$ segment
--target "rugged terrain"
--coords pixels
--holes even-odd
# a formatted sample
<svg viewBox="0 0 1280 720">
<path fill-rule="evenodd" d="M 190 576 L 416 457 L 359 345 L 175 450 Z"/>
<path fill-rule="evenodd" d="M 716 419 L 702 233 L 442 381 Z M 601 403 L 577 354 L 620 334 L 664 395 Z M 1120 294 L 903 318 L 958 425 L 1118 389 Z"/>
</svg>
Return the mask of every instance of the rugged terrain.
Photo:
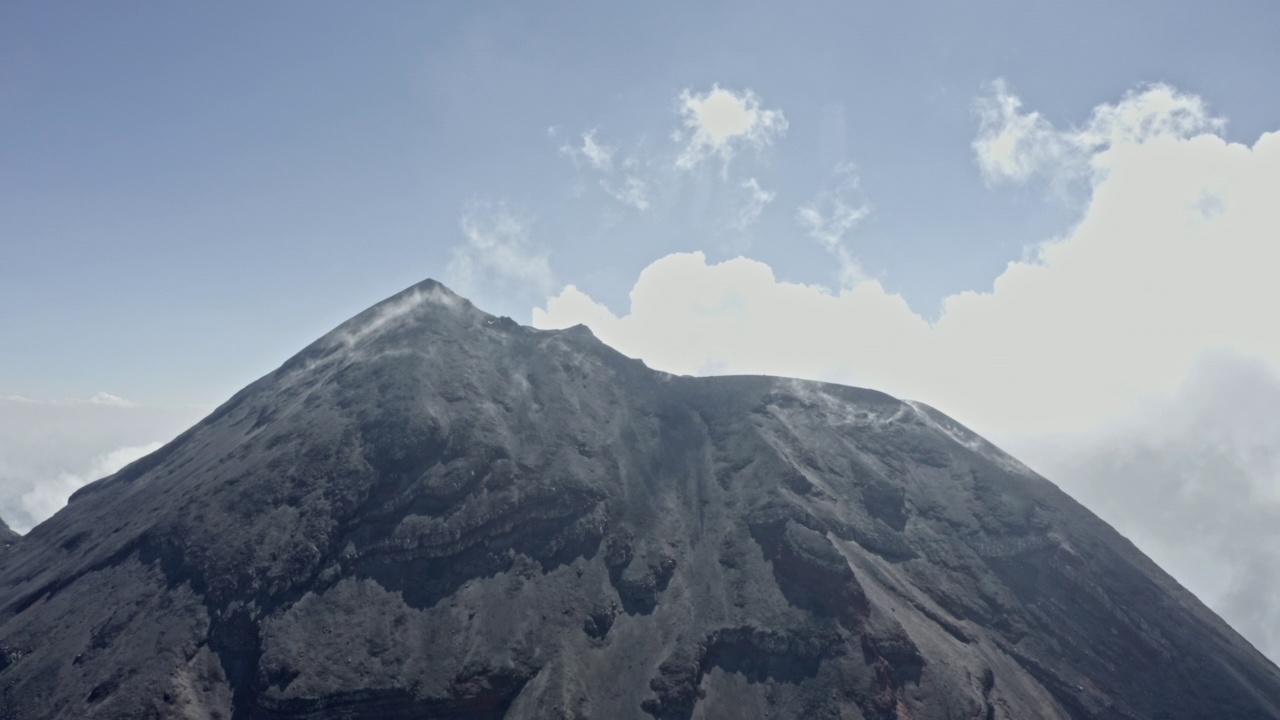
<svg viewBox="0 0 1280 720">
<path fill-rule="evenodd" d="M 541 332 L 487 314 L 429 280 L 360 314 L 253 384 L 161 450 L 76 493 L 66 508 L 0 553 L 0 718 L 915 718 L 1280 718 L 1280 671 L 1115 531 L 1048 482 L 939 412 L 869 390 L 767 377 L 684 378 L 655 372 L 599 343 L 585 328 Z"/>
<path fill-rule="evenodd" d="M 0 517 L 0 550 L 4 549 L 16 542 L 20 538 L 19 534 L 14 531 Z"/>
</svg>

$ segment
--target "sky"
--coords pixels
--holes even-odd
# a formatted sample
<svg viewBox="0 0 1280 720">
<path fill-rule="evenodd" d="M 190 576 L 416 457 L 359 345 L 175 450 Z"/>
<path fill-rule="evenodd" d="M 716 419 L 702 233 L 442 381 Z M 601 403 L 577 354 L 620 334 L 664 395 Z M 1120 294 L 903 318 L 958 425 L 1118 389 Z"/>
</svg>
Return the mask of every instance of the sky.
<svg viewBox="0 0 1280 720">
<path fill-rule="evenodd" d="M 1280 147 L 1280 94 L 1269 91 L 1280 60 L 1280 6 L 1244 0 L 1206 10 L 1201 3 L 1111 2 L 827 3 L 509 3 L 6 3 L 0 7 L 0 516 L 22 532 L 55 512 L 73 490 L 149 452 L 347 317 L 419 280 L 435 277 L 488 311 L 548 329 L 585 322 L 601 339 L 658 369 L 689 374 L 769 373 L 869 386 L 933 405 L 994 440 L 1113 524 L 1269 656 L 1280 660 Z"/>
</svg>

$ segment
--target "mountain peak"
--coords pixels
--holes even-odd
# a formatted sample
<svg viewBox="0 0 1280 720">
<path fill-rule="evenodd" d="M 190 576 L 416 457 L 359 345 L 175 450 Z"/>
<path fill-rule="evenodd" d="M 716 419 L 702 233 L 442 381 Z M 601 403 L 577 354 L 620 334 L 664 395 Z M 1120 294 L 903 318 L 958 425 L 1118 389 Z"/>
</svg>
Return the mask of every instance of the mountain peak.
<svg viewBox="0 0 1280 720">
<path fill-rule="evenodd" d="M 351 345 L 371 336 L 402 326 L 425 322 L 438 322 L 448 320 L 467 322 L 487 321 L 493 317 L 485 313 L 438 281 L 426 279 L 376 304 L 340 325 L 326 336 L 340 343 Z"/>
<path fill-rule="evenodd" d="M 483 312 L 438 283 L 426 280 L 360 313 L 230 399 L 207 418 L 155 453 L 78 492 L 73 502 L 0 555 L 0 681 L 7 712 L 22 717 L 408 718 L 766 717 L 913 718 L 1118 718 L 1280 717 L 1280 671 L 1116 532 L 1048 482 L 938 411 L 870 390 L 772 377 L 684 377 L 655 372 L 603 345 L 584 328 L 540 332 Z"/>
</svg>

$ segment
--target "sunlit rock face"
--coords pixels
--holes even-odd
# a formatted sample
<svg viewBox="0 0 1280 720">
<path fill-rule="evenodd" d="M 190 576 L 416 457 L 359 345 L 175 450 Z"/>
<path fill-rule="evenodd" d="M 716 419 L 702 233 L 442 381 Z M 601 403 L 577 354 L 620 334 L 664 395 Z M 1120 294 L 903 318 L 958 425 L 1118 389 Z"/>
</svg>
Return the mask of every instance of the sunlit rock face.
<svg viewBox="0 0 1280 720">
<path fill-rule="evenodd" d="M 868 390 L 766 377 L 689 378 L 657 373 L 601 344 L 584 328 L 540 332 L 485 313 L 429 280 L 363 312 L 252 385 L 164 448 L 77 493 L 66 508 L 0 553 L 0 718 L 914 718 L 1280 718 L 1280 671 L 1101 520 L 1014 460 L 935 410 Z"/>
</svg>

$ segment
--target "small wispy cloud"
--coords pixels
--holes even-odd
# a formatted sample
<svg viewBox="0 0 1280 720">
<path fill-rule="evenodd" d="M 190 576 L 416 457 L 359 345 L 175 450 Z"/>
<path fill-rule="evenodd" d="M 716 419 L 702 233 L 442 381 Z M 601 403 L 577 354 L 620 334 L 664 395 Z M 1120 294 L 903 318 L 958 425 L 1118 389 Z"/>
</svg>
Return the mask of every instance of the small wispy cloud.
<svg viewBox="0 0 1280 720">
<path fill-rule="evenodd" d="M 0 395 L 0 403 L 25 404 L 37 404 L 42 401 L 19 395 Z"/>
<path fill-rule="evenodd" d="M 136 402 L 105 392 L 99 392 L 88 398 L 58 399 L 37 399 L 19 395 L 0 395 L 0 403 L 28 405 L 59 406 L 90 405 L 100 405 L 127 408 L 138 407 Z"/>
<path fill-rule="evenodd" d="M 619 185 L 615 185 L 607 180 L 601 179 L 601 185 L 607 193 L 619 201 L 638 210 L 644 211 L 650 208 L 647 183 L 634 175 L 627 175 Z"/>
<path fill-rule="evenodd" d="M 638 173 L 641 164 L 634 154 L 626 157 L 619 162 L 614 161 L 618 154 L 617 148 L 597 140 L 597 130 L 593 129 L 581 133 L 578 144 L 565 144 L 560 147 L 560 153 L 573 161 L 575 165 L 595 172 L 599 177 L 598 183 L 607 195 L 636 210 L 645 211 L 651 207 L 650 192 L 650 182 Z"/>
<path fill-rule="evenodd" d="M 765 149 L 786 133 L 788 123 L 781 110 L 763 108 L 759 97 L 750 89 L 738 92 L 715 85 L 703 93 L 685 89 L 676 97 L 676 111 L 682 123 L 672 135 L 674 145 L 656 149 L 647 146 L 643 133 L 632 143 L 615 144 L 604 140 L 598 127 L 567 135 L 556 125 L 548 129 L 548 136 L 558 142 L 558 153 L 590 177 L 606 195 L 636 211 L 645 212 L 653 210 L 655 198 L 669 198 L 682 182 L 681 175 L 708 160 L 719 159 L 722 189 L 728 193 L 721 200 L 732 207 L 731 216 L 724 220 L 724 227 L 741 230 L 755 223 L 776 194 L 762 188 L 757 178 L 742 179 L 729 177 L 729 163 L 742 148 Z M 579 176 L 571 187 L 573 197 L 584 197 L 590 184 Z M 748 192 L 745 202 L 738 201 L 736 195 L 741 189 Z"/>
<path fill-rule="evenodd" d="M 847 288 L 866 278 L 863 268 L 844 243 L 849 232 L 870 213 L 870 208 L 856 197 L 859 181 L 853 164 L 840 164 L 833 170 L 831 178 L 812 201 L 797 208 L 796 219 L 812 238 L 835 256 L 838 262 L 841 286 Z"/>
<path fill-rule="evenodd" d="M 776 192 L 763 189 L 754 177 L 740 183 L 740 187 L 748 192 L 748 197 L 745 203 L 740 207 L 734 226 L 740 230 L 744 230 L 758 222 L 766 206 L 776 198 Z"/>
<path fill-rule="evenodd" d="M 709 158 L 716 157 L 722 161 L 722 174 L 727 173 L 727 167 L 739 147 L 746 145 L 761 149 L 768 146 L 786 133 L 788 122 L 780 110 L 762 108 L 760 99 L 750 88 L 739 93 L 714 85 L 710 91 L 698 94 L 686 88 L 678 98 L 678 107 L 684 129 L 672 136 L 685 144 L 674 164 L 680 170 L 691 170 Z"/>
<path fill-rule="evenodd" d="M 596 130 L 592 129 L 581 134 L 579 145 L 566 144 L 561 146 L 560 152 L 577 162 L 584 163 L 595 170 L 606 173 L 612 170 L 614 155 L 617 149 L 596 141 Z"/>
<path fill-rule="evenodd" d="M 546 252 L 538 252 L 531 246 L 528 235 L 530 221 L 515 214 L 502 202 L 478 202 L 472 204 L 463 213 L 459 224 L 465 241 L 455 248 L 446 272 L 452 286 L 464 295 L 473 293 L 483 284 L 513 285 L 534 293 L 547 294 L 554 288 L 555 281 Z"/>
<path fill-rule="evenodd" d="M 104 392 L 99 392 L 89 399 L 89 403 L 100 405 L 108 405 L 120 407 L 133 407 L 137 405 L 134 402 L 112 394 Z"/>
</svg>

